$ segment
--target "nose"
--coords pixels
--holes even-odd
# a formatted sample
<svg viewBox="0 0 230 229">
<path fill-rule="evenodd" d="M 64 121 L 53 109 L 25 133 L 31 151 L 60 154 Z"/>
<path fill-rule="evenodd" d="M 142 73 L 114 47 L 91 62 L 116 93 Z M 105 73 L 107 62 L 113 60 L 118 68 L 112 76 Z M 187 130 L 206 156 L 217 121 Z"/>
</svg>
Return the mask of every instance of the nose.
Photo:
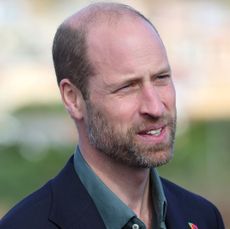
<svg viewBox="0 0 230 229">
<path fill-rule="evenodd" d="M 142 88 L 142 95 L 140 99 L 140 113 L 143 115 L 149 116 L 157 118 L 161 117 L 164 114 L 165 106 L 161 96 L 157 89 L 152 86 L 147 86 L 144 88 Z"/>
</svg>

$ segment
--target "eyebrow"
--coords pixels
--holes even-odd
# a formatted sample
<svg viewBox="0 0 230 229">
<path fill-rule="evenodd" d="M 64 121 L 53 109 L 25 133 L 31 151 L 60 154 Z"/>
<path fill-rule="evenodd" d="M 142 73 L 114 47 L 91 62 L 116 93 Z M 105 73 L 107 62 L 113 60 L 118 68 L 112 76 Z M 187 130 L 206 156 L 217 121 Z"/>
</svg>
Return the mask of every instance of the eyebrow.
<svg viewBox="0 0 230 229">
<path fill-rule="evenodd" d="M 112 92 L 113 93 L 114 93 L 121 88 L 126 85 L 136 82 L 140 82 L 141 80 L 141 78 L 139 77 L 132 77 L 134 78 L 126 79 L 122 80 L 118 82 L 110 83 L 106 85 L 108 90 Z"/>
<path fill-rule="evenodd" d="M 143 77 L 141 76 L 132 76 L 131 74 L 130 78 L 119 81 L 121 82 L 116 82 L 109 84 L 107 84 L 108 89 L 112 91 L 116 91 L 117 90 L 121 87 L 127 85 L 125 84 L 135 83 L 135 82 L 137 83 L 143 81 Z M 155 78 L 160 75 L 167 74 L 171 75 L 171 70 L 170 66 L 168 66 L 163 69 L 162 69 L 159 71 L 153 74 L 150 73 L 150 76 L 151 80 Z"/>
<path fill-rule="evenodd" d="M 168 66 L 153 74 L 150 75 L 154 76 L 158 76 L 164 74 L 170 74 L 171 76 L 171 69 L 169 65 Z"/>
</svg>

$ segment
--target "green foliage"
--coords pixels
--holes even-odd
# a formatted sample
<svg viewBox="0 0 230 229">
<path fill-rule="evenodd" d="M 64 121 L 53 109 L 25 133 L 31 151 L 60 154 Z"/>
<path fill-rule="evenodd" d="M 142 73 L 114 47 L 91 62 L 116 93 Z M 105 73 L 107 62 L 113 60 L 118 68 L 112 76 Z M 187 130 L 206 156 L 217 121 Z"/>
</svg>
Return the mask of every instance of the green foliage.
<svg viewBox="0 0 230 229">
<path fill-rule="evenodd" d="M 182 134 L 177 136 L 175 148 L 175 156 L 171 163 L 159 169 L 161 175 L 182 184 L 190 189 L 196 190 L 199 192 L 206 191 L 210 193 L 218 193 L 223 185 L 229 190 L 230 186 L 229 182 L 225 183 L 228 179 L 228 166 L 230 162 L 230 156 L 229 152 L 230 146 L 230 124 L 229 120 L 219 120 L 221 121 L 203 122 L 195 122 L 191 123 L 188 129 Z"/>
<path fill-rule="evenodd" d="M 64 165 L 70 156 L 73 152 L 75 146 L 50 147 L 44 152 L 44 156 L 39 160 L 29 161 L 22 156 L 21 152 L 22 148 L 18 145 L 11 145 L 13 146 L 0 147 L 0 188 L 0 203 L 7 208 L 11 207 L 14 204 L 28 194 L 38 188 L 51 178 L 57 174 L 58 172 Z"/>
<path fill-rule="evenodd" d="M 44 113 L 48 114 L 51 113 L 64 113 L 66 112 L 62 103 L 56 103 L 52 104 L 48 103 L 49 104 L 41 103 L 37 103 L 33 104 L 29 104 L 21 107 L 14 111 L 13 115 L 22 115 L 27 114 L 27 115 L 31 114 Z"/>
</svg>

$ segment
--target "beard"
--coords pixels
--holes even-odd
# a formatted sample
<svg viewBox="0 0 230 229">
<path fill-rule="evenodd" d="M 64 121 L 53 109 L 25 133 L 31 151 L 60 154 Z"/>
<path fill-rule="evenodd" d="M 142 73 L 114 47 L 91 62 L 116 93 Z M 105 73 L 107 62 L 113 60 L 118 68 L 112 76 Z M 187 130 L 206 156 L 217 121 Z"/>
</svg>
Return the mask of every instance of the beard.
<svg viewBox="0 0 230 229">
<path fill-rule="evenodd" d="M 87 123 L 87 128 L 90 144 L 100 152 L 105 154 L 114 160 L 118 162 L 126 165 L 132 167 L 140 168 L 144 168 L 157 167 L 167 163 L 173 156 L 173 149 L 175 136 L 176 126 L 176 114 L 170 115 L 165 115 L 164 117 L 158 118 L 149 116 L 145 118 L 141 124 L 137 124 L 128 129 L 125 133 L 120 129 L 112 124 L 102 112 L 94 105 L 89 101 L 87 101 L 86 104 L 88 116 Z M 145 128 L 149 124 L 158 123 L 158 122 L 166 124 L 169 129 L 169 135 L 167 141 L 163 143 L 158 143 L 150 145 L 141 144 L 134 140 L 137 134 L 137 133 Z"/>
</svg>

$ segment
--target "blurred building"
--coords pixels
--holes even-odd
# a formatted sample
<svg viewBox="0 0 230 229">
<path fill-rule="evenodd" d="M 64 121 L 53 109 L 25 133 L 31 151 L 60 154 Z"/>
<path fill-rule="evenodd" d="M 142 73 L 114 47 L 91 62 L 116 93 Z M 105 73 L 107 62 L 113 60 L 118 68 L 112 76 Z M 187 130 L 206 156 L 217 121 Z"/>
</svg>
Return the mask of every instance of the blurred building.
<svg viewBox="0 0 230 229">
<path fill-rule="evenodd" d="M 230 119 L 230 79 L 229 75 L 230 69 L 228 62 L 230 58 L 230 32 L 229 28 L 230 20 L 230 7 L 218 1 L 177 1 L 128 0 L 119 2 L 127 3 L 139 9 L 152 20 L 158 29 L 166 46 L 171 64 L 177 92 L 178 120 L 185 124 L 194 119 Z M 57 27 L 61 21 L 83 6 L 89 4 L 89 0 L 76 1 L 72 0 L 67 2 L 50 0 L 43 1 L 13 0 L 0 1 L 0 26 L 1 32 L 0 41 L 2 45 L 0 57 L 0 123 L 4 123 L 0 128 L 1 143 L 6 139 L 14 139 L 19 127 L 30 126 L 31 131 L 36 130 L 40 132 L 56 118 L 43 115 L 45 125 L 35 123 L 40 118 L 34 120 L 34 124 L 42 129 L 33 128 L 32 122 L 25 123 L 29 118 L 21 120 L 17 117 L 12 116 L 12 112 L 21 107 L 29 105 L 61 103 L 60 97 L 53 67 L 51 51 L 53 37 Z M 71 126 L 70 121 L 67 121 L 61 125 L 56 125 L 62 130 Z M 60 139 L 69 139 L 62 136 L 65 131 L 57 131 L 60 135 Z M 58 137 L 53 135 L 53 142 L 59 142 Z M 47 138 L 52 139 L 50 132 Z M 56 119 L 60 118 L 58 113 Z M 27 134 L 31 136 L 30 130 Z"/>
<path fill-rule="evenodd" d="M 228 62 L 230 58 L 230 8 L 219 1 L 147 1 L 133 1 L 120 1 L 133 5 L 145 13 L 156 25 L 165 43 L 171 63 L 177 89 L 177 94 L 179 113 L 179 117 L 199 118 L 206 119 L 230 117 L 230 79 L 229 75 L 230 69 Z M 2 46 L 0 57 L 0 112 L 2 116 L 20 106 L 30 103 L 43 102 L 53 102 L 60 101 L 52 63 L 51 51 L 52 41 L 56 28 L 63 19 L 90 1 L 68 1 L 68 5 L 64 2 L 50 0 L 42 1 L 17 0 L 19 1 L 8 0 L 10 1 L 0 1 L 0 22 L 1 34 L 0 39 Z"/>
</svg>

